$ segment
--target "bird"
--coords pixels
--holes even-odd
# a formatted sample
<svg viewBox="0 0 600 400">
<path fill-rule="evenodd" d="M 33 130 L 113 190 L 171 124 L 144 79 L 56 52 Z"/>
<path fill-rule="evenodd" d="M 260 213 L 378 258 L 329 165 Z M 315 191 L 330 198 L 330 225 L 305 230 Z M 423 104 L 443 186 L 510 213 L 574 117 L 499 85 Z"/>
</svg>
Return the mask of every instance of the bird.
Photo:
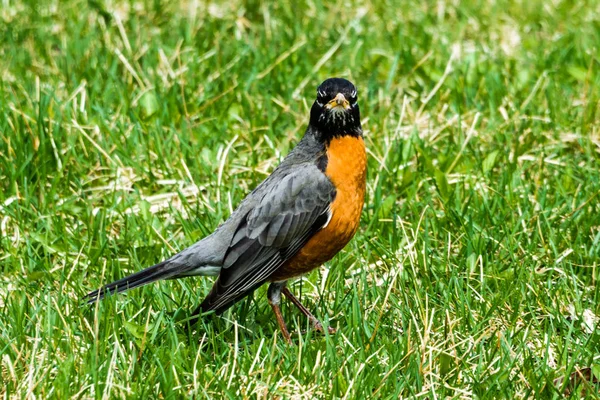
<svg viewBox="0 0 600 400">
<path fill-rule="evenodd" d="M 359 110 L 357 89 L 353 83 L 343 78 L 328 78 L 319 85 L 310 112 L 307 128 L 302 138 L 266 179 L 262 182 L 242 200 L 226 221 L 219 225 L 214 232 L 167 260 L 108 284 L 86 295 L 83 301 L 92 304 L 108 295 L 119 293 L 161 280 L 198 276 L 217 276 L 208 294 L 192 314 L 190 321 L 196 321 L 199 316 L 211 311 L 220 314 L 267 282 L 267 298 L 285 340 L 292 345 L 292 339 L 283 317 L 280 306 L 283 294 L 308 318 L 314 329 L 323 332 L 323 325 L 287 288 L 287 281 L 301 276 L 329 261 L 348 243 L 358 230 L 363 207 L 366 188 L 367 158 Z"/>
</svg>

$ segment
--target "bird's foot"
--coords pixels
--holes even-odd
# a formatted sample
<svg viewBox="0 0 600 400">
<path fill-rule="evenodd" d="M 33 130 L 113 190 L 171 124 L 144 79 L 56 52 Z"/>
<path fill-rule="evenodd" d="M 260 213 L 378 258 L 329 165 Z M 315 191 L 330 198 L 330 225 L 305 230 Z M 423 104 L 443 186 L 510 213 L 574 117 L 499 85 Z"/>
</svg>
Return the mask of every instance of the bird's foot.
<svg viewBox="0 0 600 400">
<path fill-rule="evenodd" d="M 312 325 L 315 330 L 323 334 L 326 333 L 321 322 L 305 307 L 301 303 L 289 290 L 289 289 L 285 287 L 282 289 L 282 293 L 308 318 Z M 336 329 L 332 327 L 327 328 L 329 334 L 334 334 L 336 331 Z"/>
<path fill-rule="evenodd" d="M 325 330 L 321 322 L 317 319 L 313 317 L 314 318 L 309 318 L 311 321 L 313 328 L 313 329 L 322 334 L 325 334 Z M 336 328 L 329 326 L 327 328 L 327 332 L 330 334 L 334 334 L 337 332 Z"/>
</svg>

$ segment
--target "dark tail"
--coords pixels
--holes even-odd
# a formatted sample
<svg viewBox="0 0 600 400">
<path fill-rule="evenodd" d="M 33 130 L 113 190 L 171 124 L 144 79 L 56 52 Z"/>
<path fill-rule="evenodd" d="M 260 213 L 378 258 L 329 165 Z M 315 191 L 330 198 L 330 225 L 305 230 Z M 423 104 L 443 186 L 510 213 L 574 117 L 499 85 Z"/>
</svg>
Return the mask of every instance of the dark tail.
<svg viewBox="0 0 600 400">
<path fill-rule="evenodd" d="M 173 268 L 173 262 L 169 259 L 158 264 L 108 284 L 99 289 L 89 293 L 83 299 L 86 303 L 90 304 L 103 299 L 106 295 L 110 295 L 119 293 L 151 283 L 163 279 L 168 279 L 173 277 L 178 274 L 180 268 Z"/>
</svg>

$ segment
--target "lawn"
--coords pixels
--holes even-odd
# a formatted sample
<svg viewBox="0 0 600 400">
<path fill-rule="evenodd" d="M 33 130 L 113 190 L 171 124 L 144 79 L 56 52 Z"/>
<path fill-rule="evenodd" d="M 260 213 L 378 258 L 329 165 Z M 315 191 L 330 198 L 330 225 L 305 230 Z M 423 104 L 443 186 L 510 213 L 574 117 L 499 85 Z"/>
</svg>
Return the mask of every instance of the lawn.
<svg viewBox="0 0 600 400">
<path fill-rule="evenodd" d="M 449 398 L 599 398 L 600 360 L 600 105 L 600 3 L 596 1 L 395 1 L 205 2 L 194 0 L 26 0 L 3 0 L 0 5 L 0 390 L 1 398 Z M 347 77 L 357 85 L 369 160 L 366 202 L 359 231 L 347 247 L 329 263 L 290 286 L 310 310 L 338 332 L 323 336 L 308 329 L 308 321 L 286 301 L 282 309 L 296 345 L 285 344 L 262 288 L 220 317 L 206 318 L 193 333 L 182 322 L 209 291 L 212 278 L 160 282 L 87 307 L 79 299 L 93 289 L 169 257 L 214 230 L 302 137 L 318 83 L 330 76 Z"/>
</svg>

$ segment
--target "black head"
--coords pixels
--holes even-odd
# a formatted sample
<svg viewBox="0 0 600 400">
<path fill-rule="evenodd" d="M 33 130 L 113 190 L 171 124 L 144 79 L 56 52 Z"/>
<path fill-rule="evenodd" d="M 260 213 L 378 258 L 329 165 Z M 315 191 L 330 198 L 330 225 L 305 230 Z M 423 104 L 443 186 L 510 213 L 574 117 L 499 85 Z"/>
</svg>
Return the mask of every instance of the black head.
<svg viewBox="0 0 600 400">
<path fill-rule="evenodd" d="M 360 120 L 360 115 L 356 87 L 349 81 L 342 78 L 331 78 L 324 81 L 317 89 L 317 97 L 311 109 L 310 122 L 314 129 L 316 128 L 323 140 L 328 140 L 334 137 L 347 135 L 358 136 L 362 135 L 362 130 Z"/>
</svg>

